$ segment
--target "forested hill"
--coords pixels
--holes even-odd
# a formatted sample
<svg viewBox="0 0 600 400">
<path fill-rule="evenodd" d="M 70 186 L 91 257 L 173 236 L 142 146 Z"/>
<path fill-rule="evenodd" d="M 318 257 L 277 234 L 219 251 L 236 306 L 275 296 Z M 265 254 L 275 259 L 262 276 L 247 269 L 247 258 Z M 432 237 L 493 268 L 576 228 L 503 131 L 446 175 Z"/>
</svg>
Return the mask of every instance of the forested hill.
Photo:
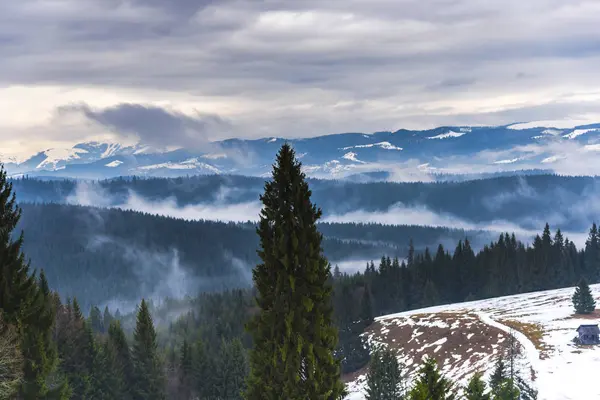
<svg viewBox="0 0 600 400">
<path fill-rule="evenodd" d="M 91 304 L 101 305 L 111 300 L 137 301 L 142 297 L 168 297 L 250 285 L 251 270 L 258 260 L 256 252 L 258 241 L 254 225 L 249 223 L 242 224 L 207 221 L 187 221 L 130 211 L 58 204 L 32 204 L 22 203 L 23 214 L 16 231 L 25 230 L 24 252 L 31 260 L 33 269 L 44 269 L 51 286 L 65 297 L 77 296 L 85 310 Z M 325 254 L 331 262 L 378 259 L 382 254 L 404 257 L 411 237 L 417 248 L 434 245 L 441 241 L 455 243 L 466 237 L 479 244 L 487 242 L 490 237 L 487 232 L 471 232 L 442 228 L 348 224 L 321 224 L 320 229 L 325 237 L 323 244 Z"/>
<path fill-rule="evenodd" d="M 583 231 L 588 229 L 589 221 L 597 220 L 599 215 L 588 203 L 599 196 L 600 177 L 571 177 L 552 175 L 524 176 L 498 177 L 470 181 L 425 183 L 393 183 L 389 182 L 355 183 L 325 180 L 310 180 L 313 201 L 322 208 L 325 217 L 354 211 L 371 212 L 389 211 L 391 207 L 400 204 L 406 207 L 425 209 L 435 213 L 442 213 L 474 223 L 491 222 L 501 220 L 516 223 L 528 229 L 537 229 L 546 222 L 560 225 L 566 231 Z M 148 201 L 162 201 L 173 198 L 177 206 L 204 204 L 228 204 L 248 202 L 257 202 L 264 185 L 264 178 L 214 175 L 182 178 L 154 178 L 150 179 L 124 178 L 80 184 L 76 181 L 64 180 L 45 181 L 34 179 L 19 179 L 13 181 L 19 200 L 25 202 L 57 202 L 78 201 L 80 196 L 84 195 L 91 205 L 99 205 L 93 201 L 101 201 L 107 205 L 123 205 L 132 193 Z M 403 223 L 423 224 L 418 218 Z M 248 219 L 257 217 L 249 214 Z"/>
</svg>

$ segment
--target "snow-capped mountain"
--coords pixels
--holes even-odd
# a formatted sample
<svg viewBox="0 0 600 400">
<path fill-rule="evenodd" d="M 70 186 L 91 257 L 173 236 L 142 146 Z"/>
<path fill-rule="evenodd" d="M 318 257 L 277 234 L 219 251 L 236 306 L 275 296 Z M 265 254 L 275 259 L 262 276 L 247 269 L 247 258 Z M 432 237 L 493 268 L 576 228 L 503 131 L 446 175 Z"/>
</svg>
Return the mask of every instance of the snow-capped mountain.
<svg viewBox="0 0 600 400">
<path fill-rule="evenodd" d="M 566 166 L 576 164 L 580 168 L 571 174 L 596 175 L 593 164 L 581 161 L 589 158 L 593 160 L 600 151 L 600 124 L 596 124 L 561 128 L 538 126 L 534 123 L 520 123 L 505 126 L 487 127 L 443 127 L 427 130 L 415 131 L 402 129 L 394 132 L 358 133 L 346 133 L 301 139 L 268 138 L 255 140 L 233 139 L 217 142 L 202 150 L 182 149 L 155 149 L 142 143 L 129 147 L 118 143 L 82 143 L 67 149 L 48 149 L 26 157 L 0 156 L 10 174 L 14 176 L 22 175 L 62 177 L 105 178 L 134 175 L 149 176 L 181 176 L 203 174 L 237 174 L 263 176 L 269 173 L 274 155 L 285 140 L 293 145 L 308 175 L 325 178 L 364 177 L 374 173 L 399 174 L 404 178 L 419 177 L 429 174 L 466 174 L 476 171 L 487 174 L 523 170 L 548 170 L 571 175 L 563 170 Z"/>
</svg>

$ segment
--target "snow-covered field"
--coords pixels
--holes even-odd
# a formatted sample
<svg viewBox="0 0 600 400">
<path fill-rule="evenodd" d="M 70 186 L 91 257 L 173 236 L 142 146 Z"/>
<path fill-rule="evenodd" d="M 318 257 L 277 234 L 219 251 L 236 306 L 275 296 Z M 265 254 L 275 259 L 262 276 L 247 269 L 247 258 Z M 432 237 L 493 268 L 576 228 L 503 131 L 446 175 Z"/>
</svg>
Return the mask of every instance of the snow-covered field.
<svg viewBox="0 0 600 400">
<path fill-rule="evenodd" d="M 382 344 L 395 350 L 400 361 L 406 365 L 410 380 L 419 361 L 426 355 L 435 357 L 446 376 L 464 384 L 473 373 L 481 370 L 488 378 L 497 354 L 507 342 L 507 332 L 512 332 L 519 343 L 522 356 L 518 359 L 517 368 L 523 377 L 537 389 L 539 400 L 580 399 L 600 398 L 600 386 L 596 380 L 600 363 L 600 346 L 581 346 L 574 344 L 573 339 L 577 336 L 576 329 L 581 324 L 595 324 L 600 322 L 600 314 L 586 317 L 574 315 L 571 298 L 575 288 L 562 289 L 524 294 L 471 302 L 439 306 L 379 317 L 366 334 L 372 344 Z M 348 384 L 350 394 L 347 399 L 357 400 L 364 399 L 365 374 L 362 372 Z M 591 289 L 600 307 L 600 285 L 592 285 Z"/>
</svg>

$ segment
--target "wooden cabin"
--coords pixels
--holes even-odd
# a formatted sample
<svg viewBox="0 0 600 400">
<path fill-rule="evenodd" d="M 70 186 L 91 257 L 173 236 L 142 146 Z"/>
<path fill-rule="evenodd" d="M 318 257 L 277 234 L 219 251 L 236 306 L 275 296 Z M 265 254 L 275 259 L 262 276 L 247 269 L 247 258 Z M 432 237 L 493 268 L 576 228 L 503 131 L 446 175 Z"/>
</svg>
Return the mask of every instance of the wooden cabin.
<svg viewBox="0 0 600 400">
<path fill-rule="evenodd" d="M 579 337 L 579 343 L 585 345 L 591 345 L 600 344 L 600 329 L 597 324 L 592 324 L 588 325 L 580 325 L 577 330 Z"/>
</svg>

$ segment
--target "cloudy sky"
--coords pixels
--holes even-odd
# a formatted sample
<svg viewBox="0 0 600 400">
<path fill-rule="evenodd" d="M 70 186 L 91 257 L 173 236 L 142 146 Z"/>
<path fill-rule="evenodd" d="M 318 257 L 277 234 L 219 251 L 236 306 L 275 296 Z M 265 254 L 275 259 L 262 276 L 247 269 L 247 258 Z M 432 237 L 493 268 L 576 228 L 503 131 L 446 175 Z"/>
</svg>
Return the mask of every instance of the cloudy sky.
<svg viewBox="0 0 600 400">
<path fill-rule="evenodd" d="M 89 139 L 141 140 L 158 145 L 182 145 L 227 137 L 308 136 L 347 131 L 370 131 L 428 127 L 450 124 L 491 125 L 518 121 L 571 119 L 600 121 L 600 2 L 572 0 L 318 0 L 244 0 L 21 0 L 0 2 L 0 153 L 11 153 L 64 145 Z"/>
</svg>

